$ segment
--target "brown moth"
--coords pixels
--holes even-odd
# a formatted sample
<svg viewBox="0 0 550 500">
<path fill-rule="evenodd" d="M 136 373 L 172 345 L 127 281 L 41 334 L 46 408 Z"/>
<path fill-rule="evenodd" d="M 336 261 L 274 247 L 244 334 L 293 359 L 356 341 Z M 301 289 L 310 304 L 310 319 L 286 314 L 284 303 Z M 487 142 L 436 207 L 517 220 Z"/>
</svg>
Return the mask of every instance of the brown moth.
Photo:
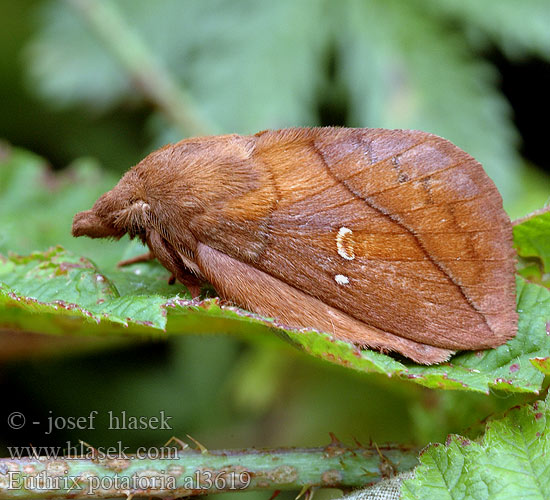
<svg viewBox="0 0 550 500">
<path fill-rule="evenodd" d="M 310 327 L 363 347 L 396 352 L 426 365 L 447 360 L 455 350 L 476 350 L 499 346 L 515 335 L 517 322 L 515 307 L 515 254 L 512 244 L 512 227 L 497 189 L 476 160 L 445 139 L 424 132 L 407 130 L 330 128 L 267 130 L 251 136 L 230 135 L 187 139 L 155 151 L 127 172 L 116 186 L 97 200 L 92 209 L 76 214 L 72 230 L 74 236 L 107 237 L 137 236 L 151 249 L 148 258 L 156 258 L 197 296 L 199 282 L 209 280 L 223 299 L 292 327 Z"/>
</svg>

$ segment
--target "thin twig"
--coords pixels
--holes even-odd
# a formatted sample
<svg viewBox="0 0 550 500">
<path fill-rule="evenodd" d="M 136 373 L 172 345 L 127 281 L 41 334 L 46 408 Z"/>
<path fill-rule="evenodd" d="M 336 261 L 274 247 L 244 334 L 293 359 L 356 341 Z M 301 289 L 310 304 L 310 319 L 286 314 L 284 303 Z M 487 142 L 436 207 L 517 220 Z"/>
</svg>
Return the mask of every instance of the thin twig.
<svg viewBox="0 0 550 500">
<path fill-rule="evenodd" d="M 53 458 L 33 456 L 29 458 L 0 459 L 0 498 L 110 498 L 144 496 L 171 498 L 234 491 L 271 490 L 300 490 L 305 487 L 309 488 L 324 487 L 349 489 L 363 487 L 387 477 L 385 462 L 394 463 L 396 473 L 410 470 L 417 465 L 417 450 L 394 446 L 363 448 L 351 448 L 332 443 L 325 447 L 305 449 L 233 450 L 198 450 L 176 446 L 143 451 L 144 458 L 123 453 L 115 446 L 110 457 L 106 449 L 85 447 L 74 457 Z M 159 458 L 151 458 L 151 453 L 164 454 Z M 34 448 L 31 453 L 37 454 L 41 450 Z"/>
</svg>

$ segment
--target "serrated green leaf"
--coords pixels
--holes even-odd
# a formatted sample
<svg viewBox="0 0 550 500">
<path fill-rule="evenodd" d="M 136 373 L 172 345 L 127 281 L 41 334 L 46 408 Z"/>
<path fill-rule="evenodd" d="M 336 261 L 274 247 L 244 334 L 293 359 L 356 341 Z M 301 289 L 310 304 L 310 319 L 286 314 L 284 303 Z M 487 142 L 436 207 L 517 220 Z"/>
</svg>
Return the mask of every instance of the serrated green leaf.
<svg viewBox="0 0 550 500">
<path fill-rule="evenodd" d="M 542 372 L 547 375 L 550 375 L 550 356 L 546 357 L 539 357 L 531 358 L 530 360 L 533 365 Z M 549 334 L 547 328 L 547 334 Z"/>
<path fill-rule="evenodd" d="M 127 326 L 129 322 L 162 329 L 166 323 L 164 304 L 167 298 L 151 294 L 155 290 L 152 282 L 148 296 L 132 295 L 120 296 L 118 290 L 110 280 L 98 272 L 93 263 L 82 257 L 77 257 L 64 251 L 60 246 L 44 253 L 36 252 L 27 257 L 11 256 L 7 258 L 0 256 L 0 300 L 6 307 L 20 307 L 29 311 L 44 312 L 49 310 L 58 311 L 62 314 L 75 315 L 99 322 L 104 319 Z"/>
<path fill-rule="evenodd" d="M 550 273 L 550 209 L 547 208 L 538 213 L 529 216 L 519 224 L 514 226 L 514 240 L 519 256 L 526 258 L 537 258 L 542 264 L 543 272 Z"/>
<path fill-rule="evenodd" d="M 311 330 L 295 330 L 286 328 L 273 321 L 235 307 L 221 305 L 217 299 L 190 300 L 182 287 L 168 288 L 166 284 L 167 273 L 158 265 L 142 265 L 136 269 L 140 274 L 118 271 L 105 276 L 88 260 L 56 248 L 44 253 L 34 253 L 27 257 L 11 256 L 0 261 L 0 326 L 27 329 L 51 333 L 63 333 L 68 328 L 65 322 L 59 322 L 58 316 L 71 316 L 71 333 L 102 333 L 117 334 L 121 332 L 117 324 L 125 325 L 124 334 L 161 334 L 161 329 L 171 333 L 233 333 L 257 335 L 275 333 L 312 356 L 356 370 L 396 376 L 428 387 L 488 392 L 491 387 L 507 391 L 536 392 L 544 379 L 538 361 L 550 352 L 550 340 L 546 334 L 546 318 L 550 317 L 550 290 L 518 279 L 518 309 L 521 313 L 518 335 L 505 345 L 495 349 L 476 353 L 468 352 L 457 355 L 451 362 L 433 366 L 421 366 L 401 362 L 381 353 L 360 349 L 348 343 L 334 339 L 330 335 Z"/>
<path fill-rule="evenodd" d="M 550 486 L 550 413 L 547 400 L 511 409 L 504 418 L 490 421 L 483 437 L 479 442 L 470 440 L 460 436 L 450 436 L 445 446 L 438 444 L 429 446 L 420 456 L 421 463 L 415 470 L 414 478 L 405 480 L 401 485 L 402 500 L 441 499 L 453 499 L 500 500 L 521 498 L 538 499 L 547 499 Z"/>
</svg>

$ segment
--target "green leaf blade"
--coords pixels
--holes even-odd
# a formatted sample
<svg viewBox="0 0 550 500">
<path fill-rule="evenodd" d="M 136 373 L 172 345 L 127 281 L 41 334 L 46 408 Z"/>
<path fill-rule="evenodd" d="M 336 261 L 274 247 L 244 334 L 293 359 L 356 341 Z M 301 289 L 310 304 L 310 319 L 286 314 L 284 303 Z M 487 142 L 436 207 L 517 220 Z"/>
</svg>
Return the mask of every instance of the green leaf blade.
<svg viewBox="0 0 550 500">
<path fill-rule="evenodd" d="M 45 325 L 55 320 L 55 315 L 66 314 L 81 317 L 83 330 L 94 331 L 96 325 L 88 320 L 102 324 L 96 328 L 103 333 L 134 335 L 163 330 L 169 333 L 198 333 L 275 334 L 312 356 L 358 371 L 384 374 L 394 376 L 433 388 L 464 390 L 486 393 L 492 388 L 515 392 L 538 392 L 544 376 L 536 361 L 550 351 L 549 339 L 546 333 L 545 316 L 550 308 L 550 291 L 544 288 L 518 278 L 518 306 L 523 312 L 518 335 L 507 344 L 496 349 L 476 353 L 466 352 L 456 356 L 451 362 L 433 366 L 421 366 L 408 362 L 404 363 L 384 354 L 362 349 L 315 330 L 292 330 L 269 319 L 234 307 L 223 305 L 216 299 L 190 300 L 183 287 L 174 287 L 171 295 L 160 293 L 164 290 L 167 274 L 159 265 L 147 264 L 148 271 L 137 276 L 131 271 L 113 273 L 111 278 L 106 277 L 90 261 L 73 255 L 57 247 L 44 253 L 34 253 L 27 257 L 11 256 L 0 261 L 0 280 L 4 280 L 0 293 L 5 309 L 0 308 L 0 326 L 6 322 L 24 329 L 27 319 L 21 314 L 14 318 L 10 305 L 42 317 L 44 331 L 52 330 Z M 133 284 L 144 281 L 143 287 L 135 286 L 136 293 L 132 293 Z M 125 294 L 121 296 L 117 288 L 125 289 Z M 117 324 L 124 327 L 121 332 Z"/>
<path fill-rule="evenodd" d="M 421 463 L 415 471 L 414 478 L 405 480 L 402 484 L 402 500 L 419 500 L 436 498 L 494 500 L 516 498 L 547 499 L 550 486 L 550 463 L 547 458 L 550 451 L 550 420 L 547 400 L 511 409 L 504 418 L 490 421 L 481 442 L 472 441 L 460 436 L 450 436 L 445 445 L 430 445 L 420 456 Z"/>
<path fill-rule="evenodd" d="M 519 224 L 514 225 L 514 241 L 520 256 L 527 259 L 531 258 L 538 259 L 544 273 L 550 273 L 550 239 L 549 235 L 550 229 L 550 209 L 546 208 L 535 214 L 536 215 L 529 216 Z"/>
</svg>

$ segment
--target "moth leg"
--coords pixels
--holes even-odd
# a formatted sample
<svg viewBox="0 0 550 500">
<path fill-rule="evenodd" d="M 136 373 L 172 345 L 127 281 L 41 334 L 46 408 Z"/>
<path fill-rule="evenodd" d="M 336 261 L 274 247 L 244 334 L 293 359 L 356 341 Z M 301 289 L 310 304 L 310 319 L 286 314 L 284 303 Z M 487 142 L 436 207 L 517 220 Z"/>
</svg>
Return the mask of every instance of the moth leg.
<svg viewBox="0 0 550 500">
<path fill-rule="evenodd" d="M 200 296 L 201 287 L 202 283 L 200 279 L 193 275 L 189 273 L 189 274 L 184 276 L 180 274 L 177 279 L 179 281 L 187 288 L 192 298 L 195 299 Z M 172 275 L 169 280 L 169 284 L 174 284 L 176 280 L 176 276 Z"/>
<path fill-rule="evenodd" d="M 193 298 L 197 298 L 200 294 L 200 280 L 190 273 L 187 277 L 180 273 L 180 280 L 188 289 Z M 122 267 L 138 263 L 154 260 L 156 257 L 153 252 L 147 252 L 147 253 L 139 255 L 135 257 L 118 262 L 116 267 Z M 176 275 L 173 272 L 168 279 L 168 284 L 173 285 L 177 279 Z"/>
<path fill-rule="evenodd" d="M 145 253 L 132 258 L 126 259 L 121 261 L 117 263 L 117 267 L 122 267 L 137 263 L 145 262 L 156 259 L 155 258 L 155 256 L 152 251 Z"/>
<path fill-rule="evenodd" d="M 203 275 L 211 282 L 222 297 L 242 307 L 262 315 L 275 318 L 284 325 L 296 328 L 311 328 L 331 334 L 336 338 L 363 347 L 369 347 L 379 350 L 397 352 L 419 363 L 432 364 L 447 360 L 454 351 L 417 342 L 374 327 L 362 322 L 308 294 L 299 290 L 272 276 L 243 262 L 237 260 L 199 242 L 197 246 L 196 261 Z"/>
<path fill-rule="evenodd" d="M 169 271 L 172 273 L 168 281 L 169 284 L 174 284 L 176 280 L 180 282 L 187 288 L 193 299 L 199 298 L 202 280 L 185 267 L 177 254 L 171 246 L 164 240 L 160 234 L 155 231 L 150 231 L 147 237 L 147 243 L 151 251 L 150 253 Z"/>
</svg>

